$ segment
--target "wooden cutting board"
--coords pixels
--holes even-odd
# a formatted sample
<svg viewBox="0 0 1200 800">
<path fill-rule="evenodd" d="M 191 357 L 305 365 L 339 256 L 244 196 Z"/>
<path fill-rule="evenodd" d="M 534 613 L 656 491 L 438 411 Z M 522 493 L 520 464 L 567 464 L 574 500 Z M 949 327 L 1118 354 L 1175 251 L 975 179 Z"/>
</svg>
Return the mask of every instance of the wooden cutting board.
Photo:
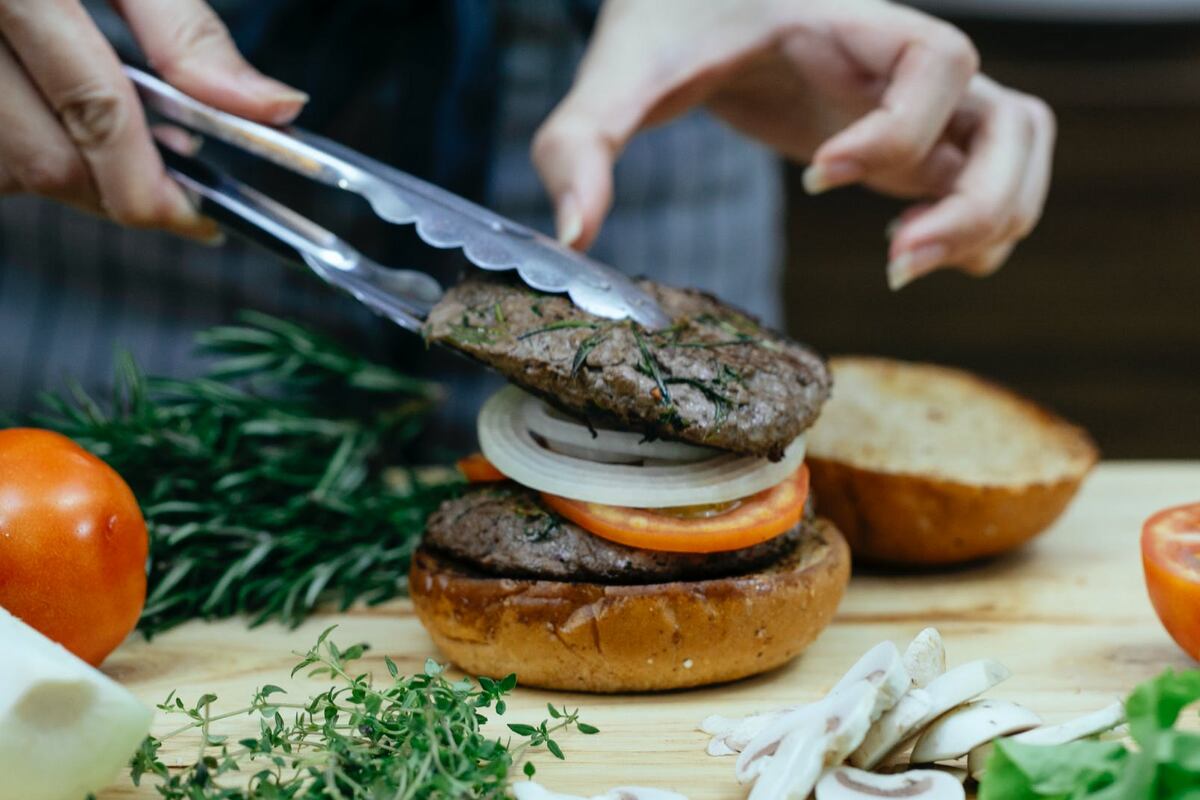
<svg viewBox="0 0 1200 800">
<path fill-rule="evenodd" d="M 1105 705 L 1168 666 L 1179 669 L 1197 666 L 1172 643 L 1154 615 L 1144 588 L 1138 543 L 1142 520 L 1164 506 L 1200 500 L 1200 462 L 1107 463 L 1097 469 L 1065 516 L 1039 540 L 1015 554 L 972 568 L 919 575 L 856 574 L 834 623 L 802 657 L 774 673 L 726 686 L 693 691 L 637 696 L 586 696 L 518 689 L 504 720 L 536 722 L 543 718 L 546 702 L 582 707 L 584 719 L 602 729 L 598 736 L 569 735 L 560 739 L 568 759 L 561 763 L 544 753 L 535 756 L 540 781 L 560 791 L 592 796 L 621 783 L 671 788 L 693 799 L 743 797 L 745 793 L 732 778 L 733 759 L 708 757 L 695 723 L 712 712 L 733 716 L 813 699 L 825 691 L 867 648 L 886 638 L 902 645 L 923 626 L 936 625 L 945 637 L 950 665 L 982 657 L 999 658 L 1015 675 L 990 695 L 1020 701 L 1053 721 Z M 106 663 L 105 670 L 151 704 L 175 689 L 187 700 L 210 690 L 220 695 L 213 712 L 242 706 L 257 686 L 271 682 L 302 692 L 314 687 L 286 680 L 296 651 L 307 649 L 322 629 L 336 622 L 335 640 L 346 645 L 365 640 L 374 647 L 361 665 L 383 675 L 382 657 L 389 654 L 404 672 L 418 671 L 428 656 L 438 656 L 406 601 L 317 617 L 295 631 L 272 625 L 249 631 L 241 620 L 189 625 L 149 642 L 130 640 Z M 168 763 L 186 764 L 194 757 L 194 741 L 181 736 L 164 749 Z M 99 795 L 101 799 L 157 796 L 148 784 L 136 790 L 125 780 Z M 252 733 L 255 723 L 241 719 L 238 732 Z M 158 720 L 156 732 L 170 729 L 172 722 Z"/>
</svg>

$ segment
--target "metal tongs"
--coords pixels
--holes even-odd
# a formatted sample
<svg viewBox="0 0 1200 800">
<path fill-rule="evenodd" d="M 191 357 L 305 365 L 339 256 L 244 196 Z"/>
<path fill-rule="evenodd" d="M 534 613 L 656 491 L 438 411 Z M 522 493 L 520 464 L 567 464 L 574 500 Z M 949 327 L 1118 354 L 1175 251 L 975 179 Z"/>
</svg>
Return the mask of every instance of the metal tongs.
<svg viewBox="0 0 1200 800">
<path fill-rule="evenodd" d="M 438 187 L 322 137 L 296 128 L 273 128 L 209 107 L 145 72 L 127 65 L 124 69 L 146 106 L 167 120 L 218 139 L 313 180 L 361 195 L 379 218 L 394 224 L 413 224 L 422 240 L 435 248 L 460 248 L 471 264 L 489 271 L 515 270 L 524 283 L 537 291 L 567 294 L 576 306 L 598 316 L 615 319 L 630 318 L 650 330 L 665 327 L 670 321 L 653 299 L 622 273 L 559 244 L 555 240 Z M 186 190 L 202 211 L 227 227 L 305 265 L 331 285 L 344 290 L 376 312 L 417 333 L 429 311 L 443 294 L 443 287 L 431 276 L 420 271 L 389 268 L 372 261 L 339 237 L 281 203 L 216 170 L 196 158 L 160 147 L 169 174 Z"/>
</svg>

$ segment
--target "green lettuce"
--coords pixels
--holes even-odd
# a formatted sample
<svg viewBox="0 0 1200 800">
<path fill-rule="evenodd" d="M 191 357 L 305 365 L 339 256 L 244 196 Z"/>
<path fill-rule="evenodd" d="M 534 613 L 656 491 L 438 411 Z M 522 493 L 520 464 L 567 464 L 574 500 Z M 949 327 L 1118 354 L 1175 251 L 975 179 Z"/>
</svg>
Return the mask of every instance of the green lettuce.
<svg viewBox="0 0 1200 800">
<path fill-rule="evenodd" d="M 1175 726 L 1184 708 L 1200 699 L 1200 670 L 1177 673 L 1169 671 L 1136 687 L 1124 704 L 1134 747 L 1113 741 L 1084 740 L 1056 746 L 1027 745 L 1010 739 L 997 740 L 980 787 L 979 800 L 1173 800 L 1200 800 L 1200 733 L 1177 730 Z"/>
</svg>

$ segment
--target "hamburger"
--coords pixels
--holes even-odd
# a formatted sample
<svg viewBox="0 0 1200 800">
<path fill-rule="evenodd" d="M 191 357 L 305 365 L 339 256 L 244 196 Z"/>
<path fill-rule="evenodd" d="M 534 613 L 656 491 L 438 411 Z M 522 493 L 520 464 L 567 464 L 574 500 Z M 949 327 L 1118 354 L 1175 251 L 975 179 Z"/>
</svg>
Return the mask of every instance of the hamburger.
<svg viewBox="0 0 1200 800">
<path fill-rule="evenodd" d="M 492 368 L 510 380 L 482 409 L 478 424 L 482 453 L 461 463 L 473 485 L 433 513 L 410 568 L 410 592 L 417 614 L 442 652 L 466 672 L 495 675 L 517 672 L 525 686 L 599 692 L 664 690 L 732 680 L 775 668 L 799 654 L 830 623 L 849 577 L 849 549 L 835 526 L 813 514 L 802 437 L 830 393 L 830 375 L 821 356 L 701 292 L 641 282 L 673 321 L 666 329 L 650 331 L 631 321 L 601 319 L 577 308 L 566 297 L 537 293 L 520 284 L 491 276 L 467 280 L 450 290 L 427 318 L 426 336 Z"/>
</svg>

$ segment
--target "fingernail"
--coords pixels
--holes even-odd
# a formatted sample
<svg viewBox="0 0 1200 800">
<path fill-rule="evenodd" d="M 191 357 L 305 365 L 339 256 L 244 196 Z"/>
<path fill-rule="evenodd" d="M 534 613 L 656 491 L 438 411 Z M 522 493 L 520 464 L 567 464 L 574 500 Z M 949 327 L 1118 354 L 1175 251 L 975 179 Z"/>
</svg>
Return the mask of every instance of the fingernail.
<svg viewBox="0 0 1200 800">
<path fill-rule="evenodd" d="M 184 155 L 194 155 L 203 147 L 204 140 L 200 135 L 169 125 L 157 125 L 152 128 L 152 133 L 157 141 L 162 143 L 171 149 Z"/>
<path fill-rule="evenodd" d="M 213 229 L 211 233 L 201 234 L 196 238 L 201 244 L 211 247 L 219 247 L 224 245 L 227 240 L 227 235 L 217 227 L 215 222 L 212 222 Z M 208 223 L 212 221 L 205 218 Z"/>
<path fill-rule="evenodd" d="M 885 227 L 884 231 L 885 239 L 891 241 L 903 223 L 903 218 L 899 216 L 890 221 Z"/>
<path fill-rule="evenodd" d="M 583 226 L 583 218 L 577 201 L 573 192 L 568 192 L 561 196 L 557 205 L 556 218 L 556 228 L 559 242 L 567 246 L 574 244 L 581 237 Z"/>
<path fill-rule="evenodd" d="M 273 124 L 282 125 L 291 122 L 298 115 L 310 98 L 308 94 L 269 77 L 253 72 L 249 82 L 253 84 L 254 91 L 269 100 L 275 108 L 267 115 Z"/>
<path fill-rule="evenodd" d="M 812 195 L 818 194 L 833 188 L 855 182 L 862 177 L 863 171 L 861 165 L 856 162 L 848 160 L 843 160 L 809 165 L 802 175 L 802 183 L 806 192 Z"/>
<path fill-rule="evenodd" d="M 289 90 L 287 99 L 280 99 L 276 100 L 277 108 L 269 114 L 271 123 L 278 126 L 289 124 L 300 114 L 308 100 L 308 95 L 294 90 Z"/>
<path fill-rule="evenodd" d="M 887 277 L 889 286 L 892 291 L 897 291 L 917 278 L 931 271 L 943 262 L 947 253 L 946 247 L 938 242 L 921 246 L 901 253 L 891 260 L 887 267 Z"/>
</svg>

